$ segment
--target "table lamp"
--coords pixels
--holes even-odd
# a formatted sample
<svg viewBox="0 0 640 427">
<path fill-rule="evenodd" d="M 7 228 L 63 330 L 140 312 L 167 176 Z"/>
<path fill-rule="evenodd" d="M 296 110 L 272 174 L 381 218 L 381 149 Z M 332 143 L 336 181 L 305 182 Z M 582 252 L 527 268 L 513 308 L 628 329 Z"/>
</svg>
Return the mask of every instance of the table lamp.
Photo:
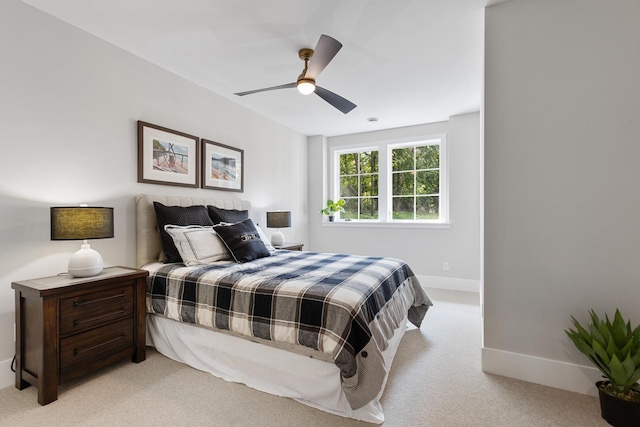
<svg viewBox="0 0 640 427">
<path fill-rule="evenodd" d="M 291 211 L 277 211 L 273 212 L 267 212 L 267 228 L 276 228 L 277 230 L 272 234 L 271 239 L 271 244 L 274 246 L 279 246 L 283 245 L 285 241 L 283 233 L 278 230 L 281 228 L 286 228 L 291 227 Z"/>
<path fill-rule="evenodd" d="M 100 254 L 91 248 L 86 240 L 91 239 L 114 238 L 113 208 L 79 206 L 81 207 L 51 207 L 51 240 L 84 240 L 80 250 L 74 253 L 69 260 L 68 273 L 75 277 L 89 277 L 99 274 L 103 268 L 103 260 Z"/>
</svg>

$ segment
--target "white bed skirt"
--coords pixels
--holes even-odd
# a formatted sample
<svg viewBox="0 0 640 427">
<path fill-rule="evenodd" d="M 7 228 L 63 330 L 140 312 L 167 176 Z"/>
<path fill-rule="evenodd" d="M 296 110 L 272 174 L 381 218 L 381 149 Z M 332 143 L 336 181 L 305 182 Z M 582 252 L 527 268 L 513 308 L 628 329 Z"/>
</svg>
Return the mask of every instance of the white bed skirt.
<svg viewBox="0 0 640 427">
<path fill-rule="evenodd" d="M 382 389 L 375 399 L 358 410 L 352 410 L 341 388 L 339 369 L 332 363 L 320 360 L 189 324 L 179 322 L 156 315 L 147 315 L 147 344 L 156 348 L 159 352 L 172 359 L 231 382 L 242 383 L 252 388 L 275 395 L 291 398 L 299 402 L 333 414 L 379 424 L 384 421 L 384 415 L 379 400 L 384 390 L 389 370 L 402 337 L 406 329 L 406 319 L 396 331 L 383 355 L 387 372 Z"/>
</svg>

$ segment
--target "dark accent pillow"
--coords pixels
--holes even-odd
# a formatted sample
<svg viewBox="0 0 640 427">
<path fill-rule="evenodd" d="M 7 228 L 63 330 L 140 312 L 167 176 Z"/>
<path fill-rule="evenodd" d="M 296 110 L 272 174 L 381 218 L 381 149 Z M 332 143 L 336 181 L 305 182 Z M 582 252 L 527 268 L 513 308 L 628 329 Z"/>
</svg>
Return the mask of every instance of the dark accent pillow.
<svg viewBox="0 0 640 427">
<path fill-rule="evenodd" d="M 212 226 L 213 224 L 209 216 L 205 206 L 191 206 L 187 207 L 175 206 L 166 206 L 158 202 L 154 202 L 154 207 L 156 212 L 158 227 L 160 233 L 163 250 L 167 258 L 166 263 L 182 262 L 183 261 L 174 243 L 172 238 L 164 229 L 165 225 L 169 224 L 183 226 L 191 225 Z"/>
<path fill-rule="evenodd" d="M 270 256 L 271 254 L 263 242 L 251 219 L 246 220 L 230 225 L 215 225 L 214 229 L 224 243 L 236 262 L 242 263 L 264 257 Z"/>
<path fill-rule="evenodd" d="M 234 210 L 224 209 L 218 208 L 214 206 L 208 205 L 207 207 L 209 215 L 214 224 L 227 223 L 235 223 L 243 221 L 249 218 L 248 210 Z"/>
</svg>

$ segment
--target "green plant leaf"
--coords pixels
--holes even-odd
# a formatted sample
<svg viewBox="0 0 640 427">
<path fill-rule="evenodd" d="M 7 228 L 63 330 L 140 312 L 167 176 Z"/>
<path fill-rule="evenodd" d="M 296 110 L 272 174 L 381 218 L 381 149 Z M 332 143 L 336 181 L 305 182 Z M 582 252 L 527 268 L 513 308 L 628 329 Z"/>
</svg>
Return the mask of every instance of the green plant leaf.
<svg viewBox="0 0 640 427">
<path fill-rule="evenodd" d="M 622 366 L 624 367 L 626 375 L 627 378 L 631 377 L 634 374 L 635 368 L 634 362 L 630 356 L 626 356 L 628 357 L 622 362 Z"/>
<path fill-rule="evenodd" d="M 593 339 L 599 343 L 602 347 L 606 347 L 607 343 L 604 339 L 604 337 L 600 333 L 596 325 L 597 324 L 592 324 L 590 325 L 589 326 L 591 335 Z"/>
<path fill-rule="evenodd" d="M 590 309 L 589 311 L 591 319 L 592 324 L 597 325 L 601 324 L 600 323 L 600 320 L 597 314 L 596 313 L 593 309 Z"/>
<path fill-rule="evenodd" d="M 640 347 L 640 324 L 633 332 L 634 340 Z"/>
<path fill-rule="evenodd" d="M 628 387 L 630 387 L 640 380 L 640 368 L 638 368 L 630 377 L 625 385 Z"/>
<path fill-rule="evenodd" d="M 634 365 L 638 368 L 640 368 L 640 350 L 636 348 L 635 353 L 636 354 L 631 353 L 632 359 L 634 363 Z"/>
<path fill-rule="evenodd" d="M 581 335 L 576 332 L 572 330 L 568 331 L 565 330 L 565 332 L 573 342 L 578 349 L 580 351 L 588 357 L 595 356 L 595 352 L 594 352 L 592 347 L 582 339 Z"/>
<path fill-rule="evenodd" d="M 599 342 L 594 340 L 592 344 L 593 351 L 595 352 L 603 363 L 604 365 L 608 366 L 611 362 L 611 358 L 605 350 L 600 344 Z M 615 357 L 615 354 L 612 356 Z"/>
<path fill-rule="evenodd" d="M 629 339 L 626 344 L 621 350 L 620 348 L 620 355 L 623 359 L 628 357 L 629 356 L 633 357 L 631 350 L 633 349 L 634 345 L 633 339 Z"/>
<path fill-rule="evenodd" d="M 611 368 L 611 379 L 613 383 L 614 387 L 621 391 L 624 387 L 627 381 L 627 377 L 625 369 L 619 359 L 614 355 L 611 360 L 610 366 Z"/>
<path fill-rule="evenodd" d="M 627 339 L 627 334 L 626 327 L 624 321 L 620 316 L 620 312 L 616 309 L 616 316 L 613 323 L 611 332 L 617 347 L 620 348 L 624 347 Z"/>
<path fill-rule="evenodd" d="M 609 328 L 605 322 L 600 322 L 599 329 L 599 331 L 603 337 L 606 341 L 608 343 L 612 335 Z"/>
<path fill-rule="evenodd" d="M 613 337 L 610 337 L 609 341 L 607 345 L 606 351 L 610 359 L 613 355 L 616 355 L 621 361 L 624 357 L 619 353 L 621 353 L 614 341 Z"/>
<path fill-rule="evenodd" d="M 564 330 L 565 334 L 573 341 L 579 340 L 583 341 L 583 340 L 580 334 L 576 331 L 570 328 Z"/>
<path fill-rule="evenodd" d="M 614 316 L 614 328 L 616 328 L 616 329 L 622 326 L 624 326 L 625 323 L 619 310 L 617 308 Z"/>
<path fill-rule="evenodd" d="M 577 331 L 589 345 L 591 345 L 592 339 L 591 335 L 585 330 L 575 318 L 575 317 L 571 316 L 572 323 L 573 323 L 577 330 Z"/>
</svg>

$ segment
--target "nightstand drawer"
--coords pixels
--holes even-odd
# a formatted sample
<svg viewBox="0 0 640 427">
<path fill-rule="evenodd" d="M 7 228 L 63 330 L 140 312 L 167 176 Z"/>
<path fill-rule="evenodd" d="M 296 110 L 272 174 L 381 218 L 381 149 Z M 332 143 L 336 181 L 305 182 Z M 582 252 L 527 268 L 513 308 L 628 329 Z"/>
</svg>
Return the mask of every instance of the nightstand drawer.
<svg viewBox="0 0 640 427">
<path fill-rule="evenodd" d="M 133 303 L 133 282 L 124 286 L 94 293 L 83 294 L 72 298 L 65 298 L 60 301 L 60 334 L 65 335 L 70 333 L 79 332 L 104 323 L 131 316 L 134 310 Z"/>
<path fill-rule="evenodd" d="M 129 348 L 133 348 L 133 318 L 121 321 L 66 338 L 61 340 L 60 355 L 60 373 L 64 374 L 78 364 L 82 363 L 89 364 L 93 361 L 101 359 L 119 351 Z"/>
</svg>

